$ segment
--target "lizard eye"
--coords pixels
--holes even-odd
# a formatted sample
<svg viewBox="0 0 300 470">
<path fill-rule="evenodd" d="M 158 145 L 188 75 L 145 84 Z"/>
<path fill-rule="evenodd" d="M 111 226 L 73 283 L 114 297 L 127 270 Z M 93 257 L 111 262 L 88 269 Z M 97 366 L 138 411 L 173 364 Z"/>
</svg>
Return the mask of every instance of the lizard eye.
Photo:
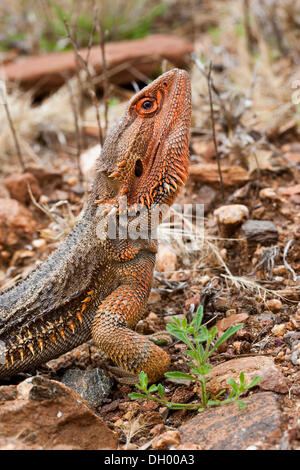
<svg viewBox="0 0 300 470">
<path fill-rule="evenodd" d="M 153 102 L 149 100 L 147 100 L 142 103 L 142 107 L 144 110 L 148 110 L 152 108 L 153 106 Z"/>
<path fill-rule="evenodd" d="M 156 101 L 154 98 L 144 97 L 146 98 L 142 98 L 137 104 L 137 109 L 139 113 L 140 114 L 144 115 L 151 114 L 157 110 L 158 106 Z"/>
</svg>

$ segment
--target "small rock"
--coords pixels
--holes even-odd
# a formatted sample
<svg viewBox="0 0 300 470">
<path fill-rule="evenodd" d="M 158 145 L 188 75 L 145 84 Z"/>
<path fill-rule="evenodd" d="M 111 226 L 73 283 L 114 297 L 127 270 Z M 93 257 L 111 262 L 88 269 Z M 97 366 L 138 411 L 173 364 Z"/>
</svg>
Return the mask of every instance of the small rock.
<svg viewBox="0 0 300 470">
<path fill-rule="evenodd" d="M 293 365 L 299 366 L 300 364 L 300 341 L 297 341 L 293 343 L 292 350 L 291 352 L 290 359 Z"/>
<path fill-rule="evenodd" d="M 219 188 L 219 175 L 218 168 L 217 164 L 198 163 L 196 164 L 191 164 L 189 172 L 193 180 L 203 183 L 215 186 Z M 222 165 L 222 173 L 223 183 L 225 187 L 233 187 L 241 185 L 248 182 L 250 178 L 248 173 L 243 167 L 235 165 L 230 166 L 228 165 Z"/>
<path fill-rule="evenodd" d="M 117 441 L 115 434 L 111 431 L 100 417 L 95 414 L 89 404 L 81 397 L 72 390 L 59 382 L 47 379 L 41 376 L 35 376 L 25 380 L 15 387 L 17 396 L 0 403 L 0 438 L 11 438 L 17 436 L 27 447 L 38 446 L 44 449 L 52 449 L 58 445 L 81 450 L 116 449 Z"/>
<path fill-rule="evenodd" d="M 109 375 L 104 371 L 98 368 L 88 370 L 70 369 L 65 372 L 61 380 L 63 384 L 72 389 L 86 400 L 91 406 L 96 407 L 102 404 L 104 399 L 109 395 L 113 384 Z"/>
<path fill-rule="evenodd" d="M 33 247 L 38 249 L 44 247 L 46 245 L 46 241 L 44 239 L 40 238 L 38 239 L 36 239 L 32 241 L 32 245 Z"/>
<path fill-rule="evenodd" d="M 277 227 L 274 223 L 270 221 L 256 220 L 247 220 L 242 226 L 242 231 L 244 232 L 247 239 L 248 243 L 260 243 L 264 245 L 275 243 L 278 241 L 278 236 L 279 236 Z"/>
<path fill-rule="evenodd" d="M 35 200 L 39 200 L 41 193 L 40 187 L 38 182 L 34 175 L 30 173 L 26 172 L 27 173 L 15 173 L 5 179 L 4 183 L 9 192 L 11 197 L 24 204 L 29 203 L 31 199 L 28 187 L 29 186 L 33 196 Z"/>
<path fill-rule="evenodd" d="M 220 207 L 214 211 L 214 215 L 216 219 L 219 226 L 220 231 L 224 236 L 228 236 L 232 235 L 237 228 L 247 219 L 249 215 L 249 211 L 247 207 L 243 205 L 237 204 L 230 205 L 226 205 Z"/>
<path fill-rule="evenodd" d="M 184 443 L 186 444 L 182 444 L 176 445 L 174 446 L 174 450 L 205 450 L 204 448 L 196 444 L 191 443 L 189 442 Z"/>
<path fill-rule="evenodd" d="M 254 357 L 244 357 L 230 360 L 224 363 L 219 364 L 213 368 L 209 375 L 210 380 L 207 386 L 208 391 L 214 396 L 222 390 L 225 389 L 229 391 L 232 388 L 226 383 L 230 378 L 234 378 L 239 384 L 239 374 L 244 371 L 246 383 L 250 383 L 254 378 L 256 376 L 261 376 L 263 377 L 261 381 L 258 385 L 261 389 L 273 391 L 279 393 L 288 393 L 288 387 L 284 377 L 276 366 L 273 358 L 265 356 L 256 356 Z"/>
<path fill-rule="evenodd" d="M 33 218 L 30 211 L 24 207 L 17 201 L 13 199 L 0 199 L 0 245 L 10 248 L 18 245 L 20 241 L 30 240 L 37 229 L 37 223 Z"/>
<path fill-rule="evenodd" d="M 245 311 L 244 313 L 236 314 L 231 315 L 223 319 L 218 321 L 216 324 L 218 331 L 219 336 L 221 336 L 230 326 L 234 326 L 240 323 L 244 323 L 247 319 L 249 316 Z"/>
<path fill-rule="evenodd" d="M 156 267 L 157 271 L 161 272 L 170 273 L 175 271 L 176 270 L 177 260 L 177 256 L 175 252 L 165 244 L 160 244 L 158 248 L 158 250 L 156 258 Z"/>
<path fill-rule="evenodd" d="M 271 300 L 267 300 L 265 304 L 267 310 L 269 310 L 273 312 L 274 313 L 279 312 L 282 308 L 282 302 L 278 299 L 269 299 Z"/>
<path fill-rule="evenodd" d="M 148 300 L 148 304 L 150 305 L 154 304 L 158 302 L 161 302 L 161 295 L 157 292 L 152 289 L 149 296 Z"/>
<path fill-rule="evenodd" d="M 195 312 L 200 304 L 200 295 L 201 294 L 197 293 L 192 296 L 185 301 L 185 308 L 192 313 Z"/>
<path fill-rule="evenodd" d="M 217 191 L 213 188 L 211 186 L 205 185 L 201 185 L 200 189 L 196 193 L 192 195 L 192 202 L 193 206 L 197 204 L 202 205 L 204 205 L 204 212 L 206 215 L 213 206 L 216 200 L 217 196 Z M 187 215 L 189 215 L 189 213 L 187 210 Z"/>
<path fill-rule="evenodd" d="M 205 141 L 198 139 L 194 139 L 192 142 L 192 148 L 193 152 L 197 155 L 201 155 L 202 156 L 204 160 L 210 160 L 214 157 L 216 156 L 215 146 L 213 141 Z"/>
<path fill-rule="evenodd" d="M 282 433 L 281 426 L 281 414 L 276 395 L 269 392 L 262 392 L 243 399 L 247 407 L 241 411 L 235 403 L 224 406 L 209 409 L 197 415 L 179 428 L 183 445 L 186 443 L 192 443 L 206 450 L 243 450 L 263 442 L 264 448 L 273 449 L 277 449 L 277 445 L 280 441 Z"/>
<path fill-rule="evenodd" d="M 284 188 L 279 188 L 279 193 L 284 196 L 291 196 L 295 195 L 300 194 L 300 184 L 299 184 Z"/>
<path fill-rule="evenodd" d="M 273 188 L 265 188 L 261 190 L 260 190 L 259 194 L 259 198 L 262 200 L 267 199 L 274 200 L 272 201 L 280 200 L 279 196 L 277 194 Z"/>
<path fill-rule="evenodd" d="M 168 431 L 155 438 L 152 443 L 152 445 L 153 449 L 158 450 L 166 450 L 171 449 L 174 447 L 173 446 L 181 444 L 181 437 L 179 431 L 175 430 L 173 431 Z"/>
<path fill-rule="evenodd" d="M 275 325 L 271 330 L 273 335 L 279 337 L 283 337 L 286 332 L 286 325 L 284 324 L 278 324 L 280 325 Z"/>
<path fill-rule="evenodd" d="M 293 331 L 294 332 L 289 332 L 285 334 L 283 338 L 285 343 L 289 345 L 289 346 L 293 346 L 293 344 L 299 340 L 300 340 L 300 330 L 299 332 Z"/>
<path fill-rule="evenodd" d="M 85 180 L 90 181 L 93 176 L 95 172 L 95 168 L 96 162 L 100 155 L 101 151 L 101 149 L 100 144 L 96 144 L 98 145 L 92 147 L 85 151 L 80 155 L 80 167 Z"/>
</svg>

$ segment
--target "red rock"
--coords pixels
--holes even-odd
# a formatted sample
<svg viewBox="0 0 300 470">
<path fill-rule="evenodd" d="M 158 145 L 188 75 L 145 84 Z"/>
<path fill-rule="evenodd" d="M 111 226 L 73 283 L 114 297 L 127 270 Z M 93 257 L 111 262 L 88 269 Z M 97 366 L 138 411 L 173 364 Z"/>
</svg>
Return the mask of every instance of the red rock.
<svg viewBox="0 0 300 470">
<path fill-rule="evenodd" d="M 41 195 L 41 191 L 37 179 L 30 173 L 15 173 L 5 179 L 4 183 L 9 192 L 11 197 L 24 204 L 31 201 L 30 194 L 28 188 L 29 185 L 33 196 L 37 201 Z"/>
<path fill-rule="evenodd" d="M 244 323 L 247 319 L 250 316 L 245 312 L 243 313 L 230 315 L 230 316 L 218 321 L 216 324 L 218 331 L 219 336 L 221 336 L 230 326 L 234 326 L 240 323 Z"/>
<path fill-rule="evenodd" d="M 37 229 L 37 223 L 33 218 L 30 211 L 24 207 L 17 201 L 13 199 L 0 199 L 0 245 L 11 248 L 16 246 L 22 240 L 30 240 L 33 234 Z"/>
<path fill-rule="evenodd" d="M 219 180 L 219 176 L 217 164 L 198 163 L 190 165 L 189 175 L 196 181 L 197 181 L 215 186 L 219 188 L 220 184 Z M 250 176 L 246 170 L 240 166 L 236 165 L 231 166 L 227 165 L 221 165 L 222 175 L 223 179 L 223 183 L 225 187 L 232 187 L 241 185 L 246 183 L 250 180 Z"/>
<path fill-rule="evenodd" d="M 179 445 L 181 444 L 181 440 L 179 431 L 175 430 L 174 431 L 170 430 L 169 430 L 154 439 L 152 445 L 153 449 L 158 450 L 166 450 L 174 448 L 175 445 Z"/>
<path fill-rule="evenodd" d="M 281 414 L 276 395 L 269 392 L 257 393 L 243 400 L 247 407 L 241 411 L 235 403 L 227 405 L 209 409 L 198 414 L 179 428 L 180 436 L 181 434 L 182 445 L 190 443 L 197 445 L 206 450 L 245 450 L 251 447 L 275 450 L 282 436 L 281 423 Z"/>
<path fill-rule="evenodd" d="M 192 150 L 196 153 L 194 154 L 200 155 L 206 160 L 212 160 L 216 155 L 215 147 L 213 141 L 204 141 L 199 139 L 195 139 L 192 144 Z"/>
<path fill-rule="evenodd" d="M 170 35 L 154 35 L 141 39 L 106 43 L 106 59 L 110 82 L 117 83 L 128 83 L 134 79 L 136 79 L 136 75 L 130 70 L 132 66 L 142 74 L 149 76 L 155 75 L 162 59 L 168 59 L 174 66 L 183 67 L 186 63 L 186 56 L 193 51 L 193 45 L 185 39 Z M 65 80 L 64 75 L 69 76 L 74 74 L 77 66 L 75 54 L 72 50 L 68 52 L 61 52 L 49 53 L 38 56 L 23 57 L 12 63 L 7 64 L 4 68 L 4 74 L 7 80 L 17 81 L 27 86 L 31 86 L 43 79 L 43 88 L 50 88 L 54 86 L 60 86 Z M 90 51 L 89 60 L 89 65 L 93 66 L 97 74 L 101 74 L 102 70 L 102 58 L 101 51 L 99 46 L 93 46 Z M 87 53 L 87 49 L 80 49 L 82 57 L 86 57 Z"/>
<path fill-rule="evenodd" d="M 26 380 L 15 387 L 17 396 L 0 403 L 0 439 L 9 439 L 18 437 L 26 447 L 38 446 L 44 449 L 62 448 L 90 450 L 107 449 L 117 449 L 117 437 L 109 429 L 101 418 L 95 414 L 87 402 L 72 390 L 60 383 L 37 375 Z"/>
<path fill-rule="evenodd" d="M 300 184 L 298 184 L 285 188 L 281 188 L 279 189 L 279 193 L 284 196 L 290 196 L 298 194 L 300 194 Z"/>
<path fill-rule="evenodd" d="M 300 205 L 300 194 L 295 194 L 297 195 L 292 195 L 290 199 L 294 204 L 299 205 Z"/>
<path fill-rule="evenodd" d="M 254 378 L 256 376 L 261 376 L 263 377 L 261 381 L 258 385 L 261 389 L 273 391 L 279 393 L 287 393 L 288 391 L 286 380 L 275 364 L 273 358 L 266 356 L 255 356 L 253 357 L 243 357 L 230 360 L 224 363 L 219 364 L 213 368 L 209 375 L 210 380 L 207 386 L 208 391 L 214 396 L 222 390 L 225 389 L 229 391 L 232 388 L 226 383 L 230 378 L 234 378 L 239 384 L 239 376 L 241 372 L 244 372 L 246 383 L 250 383 Z"/>
</svg>

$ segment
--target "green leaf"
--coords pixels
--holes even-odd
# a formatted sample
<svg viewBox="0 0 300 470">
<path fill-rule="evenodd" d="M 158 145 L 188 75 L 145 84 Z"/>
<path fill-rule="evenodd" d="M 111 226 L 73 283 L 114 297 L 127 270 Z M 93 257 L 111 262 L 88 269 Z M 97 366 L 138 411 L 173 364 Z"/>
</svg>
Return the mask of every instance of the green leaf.
<svg viewBox="0 0 300 470">
<path fill-rule="evenodd" d="M 245 379 L 244 372 L 241 372 L 239 377 L 240 383 L 243 388 L 245 387 Z"/>
<path fill-rule="evenodd" d="M 148 390 L 149 393 L 153 393 L 157 391 L 158 389 L 157 385 L 154 384 L 150 386 Z"/>
<path fill-rule="evenodd" d="M 171 334 L 184 343 L 188 345 L 188 342 L 186 338 L 185 333 L 176 326 L 175 327 L 172 323 L 168 323 L 166 326 L 166 330 Z"/>
<path fill-rule="evenodd" d="M 170 402 L 166 404 L 167 407 L 173 409 L 183 409 L 188 408 L 188 404 L 182 404 Z"/>
<path fill-rule="evenodd" d="M 208 400 L 207 405 L 208 406 L 214 406 L 220 404 L 215 400 Z"/>
<path fill-rule="evenodd" d="M 246 408 L 246 404 L 242 401 L 240 400 L 236 400 L 236 401 L 239 405 L 239 409 L 244 409 Z"/>
<path fill-rule="evenodd" d="M 216 398 L 218 398 L 226 392 L 226 389 L 225 389 L 221 391 L 216 395 L 215 399 Z"/>
<path fill-rule="evenodd" d="M 203 312 L 203 307 L 204 306 L 200 305 L 197 310 L 195 315 L 191 323 L 192 326 L 193 324 L 195 331 L 196 335 L 197 334 L 200 328 L 203 318 L 204 313 Z"/>
<path fill-rule="evenodd" d="M 227 380 L 227 382 L 232 388 L 235 392 L 238 392 L 239 390 L 238 384 L 236 382 L 232 377 L 231 379 Z"/>
<path fill-rule="evenodd" d="M 133 392 L 128 394 L 129 398 L 133 400 L 143 399 L 147 398 L 145 394 L 137 393 L 138 392 Z"/>
<path fill-rule="evenodd" d="M 186 353 L 187 356 L 193 358 L 196 362 L 197 360 L 197 353 L 191 350 L 187 350 Z"/>
<path fill-rule="evenodd" d="M 256 386 L 262 379 L 264 377 L 260 376 L 256 376 L 251 382 L 250 384 L 246 386 L 246 389 L 249 389 Z"/>
<path fill-rule="evenodd" d="M 162 384 L 158 384 L 157 389 L 158 393 L 162 399 L 164 399 L 165 393 L 165 392 L 164 388 Z"/>
<path fill-rule="evenodd" d="M 142 388 L 142 390 L 146 391 L 147 390 L 148 380 L 147 374 L 143 371 L 141 371 L 139 375 L 140 384 Z"/>
<path fill-rule="evenodd" d="M 210 350 L 210 354 L 211 353 L 216 349 L 223 343 L 226 341 L 233 335 L 243 327 L 243 324 L 239 324 L 235 326 L 230 326 L 225 332 L 216 342 L 212 349 Z"/>
<path fill-rule="evenodd" d="M 175 371 L 173 372 L 168 372 L 164 374 L 165 376 L 165 377 L 173 379 L 182 380 L 195 380 L 195 377 L 191 375 L 184 373 L 183 373 L 179 371 Z"/>
<path fill-rule="evenodd" d="M 199 366 L 198 370 L 200 374 L 204 376 L 205 375 L 209 374 L 212 368 L 212 366 L 206 363 L 204 364 L 200 366 Z"/>
</svg>

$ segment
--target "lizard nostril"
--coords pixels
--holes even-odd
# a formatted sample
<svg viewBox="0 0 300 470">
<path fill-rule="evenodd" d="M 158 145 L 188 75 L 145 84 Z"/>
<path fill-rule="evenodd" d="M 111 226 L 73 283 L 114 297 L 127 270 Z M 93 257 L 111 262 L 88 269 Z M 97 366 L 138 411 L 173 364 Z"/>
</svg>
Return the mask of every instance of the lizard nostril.
<svg viewBox="0 0 300 470">
<path fill-rule="evenodd" d="M 140 177 L 142 176 L 143 172 L 143 165 L 141 160 L 139 158 L 136 162 L 135 169 L 135 176 Z"/>
</svg>

